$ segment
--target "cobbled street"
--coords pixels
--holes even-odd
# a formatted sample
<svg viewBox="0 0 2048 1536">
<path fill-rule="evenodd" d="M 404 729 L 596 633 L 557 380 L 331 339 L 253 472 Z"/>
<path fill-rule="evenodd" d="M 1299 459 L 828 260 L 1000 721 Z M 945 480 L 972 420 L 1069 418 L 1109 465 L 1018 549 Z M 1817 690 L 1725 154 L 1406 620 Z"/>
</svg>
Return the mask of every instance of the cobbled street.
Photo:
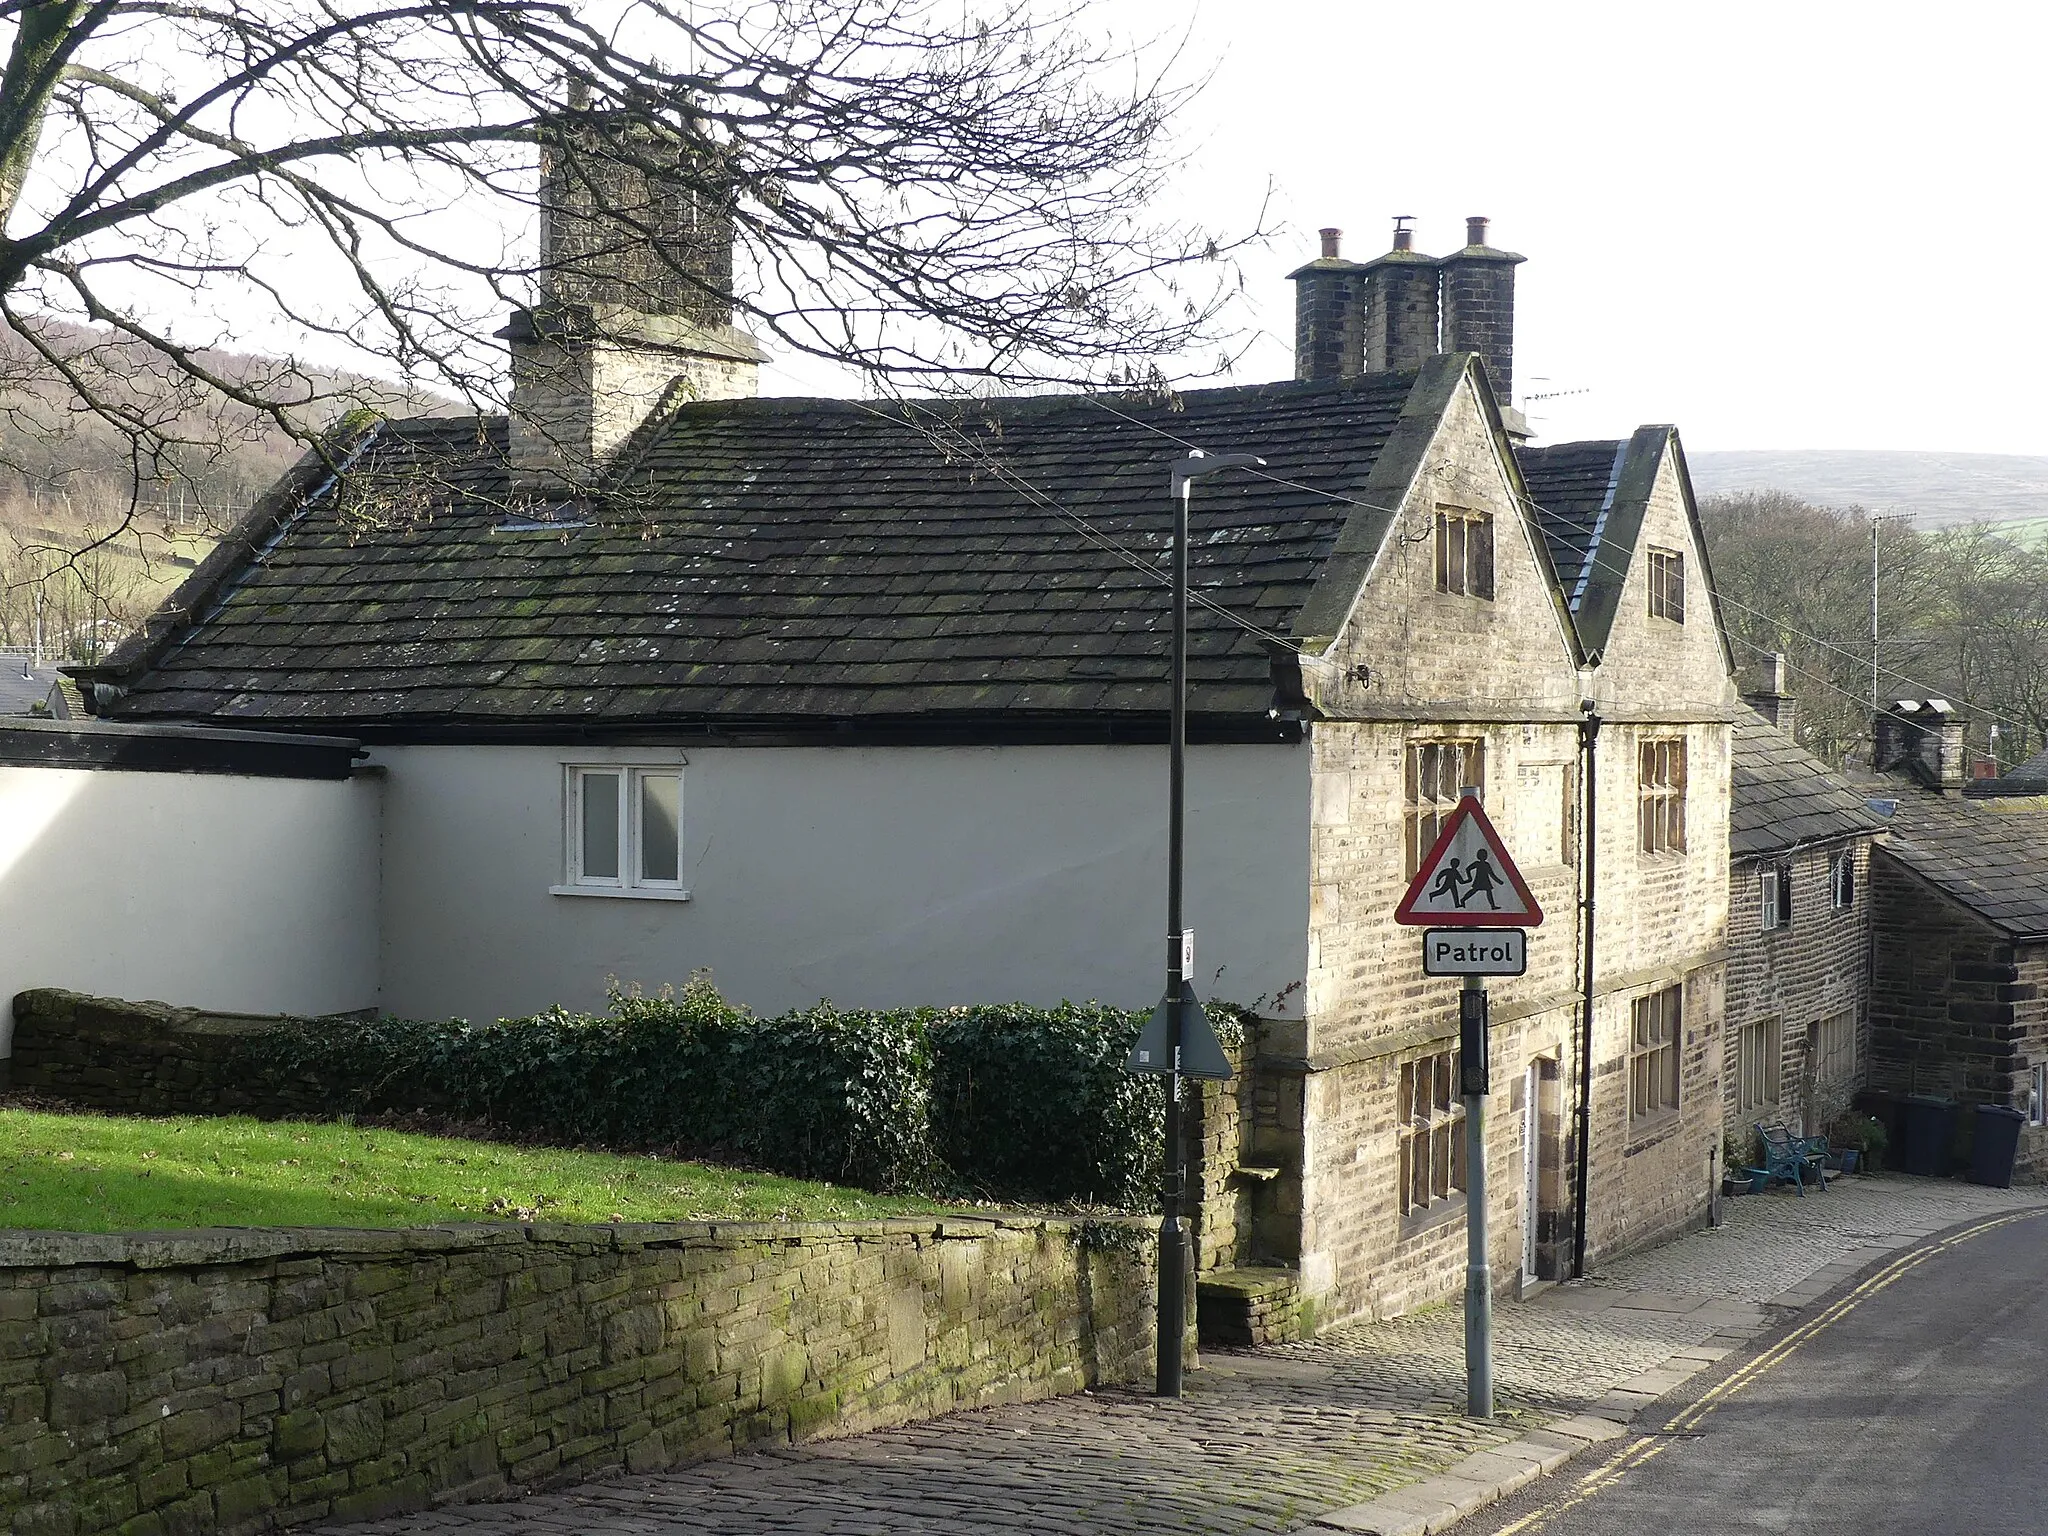
<svg viewBox="0 0 2048 1536">
<path fill-rule="evenodd" d="M 1804 1305 L 1841 1274 L 1905 1243 L 1967 1219 L 2048 1201 L 2048 1193 L 1896 1177 L 1846 1180 L 1802 1199 L 1788 1191 L 1726 1202 L 1726 1224 L 1615 1262 L 1583 1284 L 1559 1286 L 1496 1310 L 1499 1419 L 1486 1425 L 1463 1418 L 1462 1313 L 1454 1302 L 1385 1323 L 1336 1328 L 1309 1342 L 1258 1351 L 1208 1351 L 1179 1403 L 1117 1391 L 961 1415 L 916 1426 L 743 1456 L 526 1498 L 346 1527 L 358 1536 L 447 1531 L 472 1536 L 653 1536 L 657 1533 L 897 1532 L 1234 1533 L 1293 1531 L 1323 1512 L 1359 1503 L 1589 1404 L 1680 1351 L 1732 1350 L 1785 1306 Z"/>
</svg>

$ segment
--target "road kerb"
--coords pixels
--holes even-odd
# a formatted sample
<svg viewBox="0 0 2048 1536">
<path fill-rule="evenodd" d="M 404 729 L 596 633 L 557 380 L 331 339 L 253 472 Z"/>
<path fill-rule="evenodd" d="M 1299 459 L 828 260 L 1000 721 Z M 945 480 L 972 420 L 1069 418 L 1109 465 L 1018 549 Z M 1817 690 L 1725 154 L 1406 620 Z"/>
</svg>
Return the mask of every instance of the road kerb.
<svg viewBox="0 0 2048 1536">
<path fill-rule="evenodd" d="M 1747 1345 L 1776 1322 L 1765 1310 L 1804 1311 L 1882 1258 L 1889 1258 L 1951 1228 L 1903 1232 L 1890 1244 L 1872 1245 L 1827 1265 L 1770 1299 L 1740 1323 L 1725 1327 L 1701 1344 L 1676 1349 L 1666 1359 L 1622 1381 L 1579 1414 L 1533 1429 L 1517 1440 L 1474 1453 L 1439 1473 L 1367 1502 L 1328 1512 L 1296 1529 L 1295 1536 L 1338 1530 L 1358 1536 L 1429 1536 L 1558 1469 L 1594 1445 L 1622 1437 L 1640 1412 L 1695 1375 Z M 1651 1305 L 1630 1310 L 1666 1310 L 1667 1298 L 1652 1292 Z"/>
<path fill-rule="evenodd" d="M 1754 1327 L 1715 1335 L 1710 1343 L 1679 1348 L 1661 1362 L 1629 1378 L 1579 1413 L 1536 1428 L 1515 1440 L 1474 1453 L 1434 1475 L 1363 1503 L 1327 1512 L 1297 1529 L 1297 1536 L 1336 1530 L 1359 1536 L 1429 1536 L 1558 1469 L 1592 1446 L 1623 1437 L 1638 1413 L 1764 1330 L 1761 1318 Z"/>
</svg>

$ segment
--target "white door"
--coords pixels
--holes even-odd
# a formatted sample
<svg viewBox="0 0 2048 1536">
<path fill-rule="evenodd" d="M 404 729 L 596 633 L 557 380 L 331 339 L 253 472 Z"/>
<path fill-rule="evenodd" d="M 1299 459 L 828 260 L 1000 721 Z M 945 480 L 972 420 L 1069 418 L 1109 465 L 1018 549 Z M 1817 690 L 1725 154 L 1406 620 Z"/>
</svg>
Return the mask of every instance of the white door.
<svg viewBox="0 0 2048 1536">
<path fill-rule="evenodd" d="M 1525 1281 L 1537 1280 L 1537 1234 L 1540 1205 L 1539 1113 L 1541 1074 L 1538 1064 L 1527 1067 L 1525 1079 L 1523 1157 L 1524 1161 L 1524 1183 L 1522 1217 L 1522 1270 Z"/>
</svg>

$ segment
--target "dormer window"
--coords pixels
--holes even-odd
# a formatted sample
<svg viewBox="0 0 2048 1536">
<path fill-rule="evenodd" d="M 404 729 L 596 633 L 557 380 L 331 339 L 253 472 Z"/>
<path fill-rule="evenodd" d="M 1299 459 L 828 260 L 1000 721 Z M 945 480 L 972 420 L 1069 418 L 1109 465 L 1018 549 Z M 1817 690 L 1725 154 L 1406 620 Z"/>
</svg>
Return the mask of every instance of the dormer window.
<svg viewBox="0 0 2048 1536">
<path fill-rule="evenodd" d="M 1494 596 L 1494 564 L 1493 521 L 1490 512 L 1440 505 L 1435 512 L 1434 547 L 1435 589 L 1440 592 L 1491 600 Z"/>
<path fill-rule="evenodd" d="M 1682 624 L 1685 618 L 1685 571 L 1683 555 L 1678 552 L 1651 548 L 1647 553 L 1650 616 Z"/>
</svg>

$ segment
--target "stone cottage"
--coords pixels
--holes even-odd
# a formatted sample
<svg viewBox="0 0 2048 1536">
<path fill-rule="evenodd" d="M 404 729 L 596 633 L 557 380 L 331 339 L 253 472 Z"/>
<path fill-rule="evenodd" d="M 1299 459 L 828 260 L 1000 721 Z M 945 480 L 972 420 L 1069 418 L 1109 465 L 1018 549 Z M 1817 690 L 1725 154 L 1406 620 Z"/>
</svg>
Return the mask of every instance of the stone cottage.
<svg viewBox="0 0 2048 1536">
<path fill-rule="evenodd" d="M 1567 1273 L 1578 1233 L 1596 1256 L 1701 1217 L 1720 1126 L 1732 682 L 1681 448 L 1667 426 L 1615 443 L 1530 449 L 1506 399 L 1515 263 L 1474 221 L 1461 252 L 1351 265 L 1336 247 L 1296 274 L 1304 343 L 1297 381 L 1182 393 L 911 403 L 751 399 L 754 351 L 725 313 L 628 290 L 646 324 L 584 324 L 600 296 L 565 261 L 539 305 L 514 317 L 512 416 L 375 422 L 285 479 L 138 636 L 81 677 L 99 719 L 129 729 L 304 733 L 358 744 L 377 846 L 366 952 L 339 1007 L 485 1016 L 599 1002 L 608 979 L 658 985 L 707 966 L 726 993 L 758 1009 L 1095 996 L 1140 1006 L 1160 987 L 1166 709 L 1166 465 L 1192 447 L 1260 454 L 1266 467 L 1205 480 L 1194 494 L 1188 907 L 1202 988 L 1259 1016 L 1238 1089 L 1242 1145 L 1211 1178 L 1202 1247 L 1211 1262 L 1286 1262 L 1323 1318 L 1398 1312 L 1461 1283 L 1465 1176 L 1456 1079 L 1456 983 L 1422 976 L 1416 937 L 1389 920 L 1400 890 L 1463 786 L 1476 786 L 1548 913 L 1526 975 L 1495 987 L 1493 1161 L 1497 1268 L 1537 1279 Z M 262 1009 L 251 997 L 176 1000 Z"/>
<path fill-rule="evenodd" d="M 1730 844 L 1729 955 L 1724 1110 L 1728 1130 L 1745 1146 L 1755 1123 L 1782 1123 L 1818 1135 L 1848 1108 L 1867 1076 L 1872 903 L 1869 870 L 1872 843 L 1885 823 L 1866 805 L 1866 792 L 1796 744 L 1794 703 L 1786 687 L 1784 657 L 1771 657 L 1758 689 L 1744 696 L 1753 711 L 1737 716 L 1733 737 Z"/>
<path fill-rule="evenodd" d="M 1969 1106 L 1989 1103 L 2025 1112 L 2016 1176 L 2036 1181 L 2048 1176 L 2048 884 L 2048 789 L 2031 763 L 2000 779 L 1965 779 L 1964 721 L 1944 700 L 1906 700 L 1882 710 L 1875 719 L 1873 759 L 1882 781 L 1865 787 L 1886 831 L 1871 861 L 1874 939 L 1871 991 L 1870 1084 L 1883 1096 L 1925 1095 Z"/>
</svg>

